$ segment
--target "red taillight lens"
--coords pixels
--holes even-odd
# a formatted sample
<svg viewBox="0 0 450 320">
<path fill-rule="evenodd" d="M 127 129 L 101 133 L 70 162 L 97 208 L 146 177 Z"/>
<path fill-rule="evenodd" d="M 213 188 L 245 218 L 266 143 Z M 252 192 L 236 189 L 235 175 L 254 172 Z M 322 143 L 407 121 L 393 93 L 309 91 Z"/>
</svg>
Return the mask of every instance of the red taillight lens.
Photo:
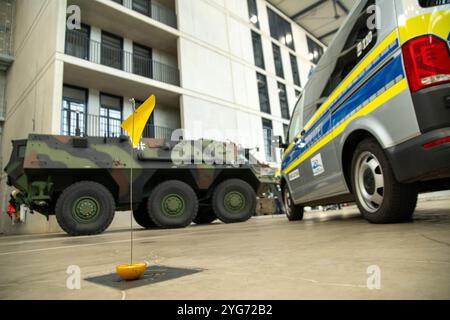
<svg viewBox="0 0 450 320">
<path fill-rule="evenodd" d="M 428 87 L 443 83 L 450 82 L 450 54 L 447 42 L 432 35 L 428 35 L 413 39 L 406 43 L 402 48 L 406 72 L 408 77 L 411 92 L 415 92 Z"/>
<path fill-rule="evenodd" d="M 423 148 L 426 149 L 430 149 L 430 148 L 438 146 L 446 143 L 450 143 L 450 137 L 444 137 L 430 142 L 423 145 Z"/>
</svg>

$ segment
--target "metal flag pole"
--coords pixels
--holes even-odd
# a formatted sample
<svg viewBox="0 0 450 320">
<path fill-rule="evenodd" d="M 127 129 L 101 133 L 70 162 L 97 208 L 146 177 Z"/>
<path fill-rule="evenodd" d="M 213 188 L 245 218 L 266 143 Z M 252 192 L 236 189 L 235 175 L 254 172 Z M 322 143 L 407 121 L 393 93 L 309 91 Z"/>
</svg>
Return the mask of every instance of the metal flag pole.
<svg viewBox="0 0 450 320">
<path fill-rule="evenodd" d="M 133 153 L 134 146 L 134 142 L 135 120 L 135 100 L 133 97 L 130 101 L 132 105 L 132 112 L 133 116 L 132 121 L 131 145 L 131 162 L 132 160 L 130 167 L 130 211 L 131 209 L 130 218 L 130 265 L 134 264 L 133 263 L 133 173 L 134 151 Z"/>
</svg>

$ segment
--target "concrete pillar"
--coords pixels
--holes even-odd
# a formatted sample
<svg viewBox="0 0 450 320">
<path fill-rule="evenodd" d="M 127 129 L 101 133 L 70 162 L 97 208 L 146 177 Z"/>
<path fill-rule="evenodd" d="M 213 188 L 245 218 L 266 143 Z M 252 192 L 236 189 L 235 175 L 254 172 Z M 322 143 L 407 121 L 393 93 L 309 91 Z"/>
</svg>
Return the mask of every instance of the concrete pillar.
<svg viewBox="0 0 450 320">
<path fill-rule="evenodd" d="M 129 39 L 125 38 L 123 42 L 124 58 L 124 71 L 131 73 L 133 72 L 132 68 L 133 56 L 132 58 L 133 50 L 133 41 Z"/>
<path fill-rule="evenodd" d="M 90 61 L 99 64 L 101 61 L 101 31 L 102 30 L 97 27 L 93 26 L 91 26 L 91 30 L 90 37 L 91 41 L 90 42 Z"/>
</svg>

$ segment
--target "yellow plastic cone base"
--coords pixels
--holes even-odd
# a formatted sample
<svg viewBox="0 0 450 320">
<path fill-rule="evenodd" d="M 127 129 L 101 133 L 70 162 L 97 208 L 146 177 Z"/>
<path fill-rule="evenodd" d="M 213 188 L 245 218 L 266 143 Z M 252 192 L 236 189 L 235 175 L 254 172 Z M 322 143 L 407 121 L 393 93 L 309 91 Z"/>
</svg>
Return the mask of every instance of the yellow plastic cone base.
<svg viewBox="0 0 450 320">
<path fill-rule="evenodd" d="M 126 264 L 117 266 L 116 269 L 117 274 L 124 280 L 126 281 L 130 281 L 137 280 L 141 278 L 145 272 L 147 265 L 144 263 L 140 263 L 138 264 Z"/>
</svg>

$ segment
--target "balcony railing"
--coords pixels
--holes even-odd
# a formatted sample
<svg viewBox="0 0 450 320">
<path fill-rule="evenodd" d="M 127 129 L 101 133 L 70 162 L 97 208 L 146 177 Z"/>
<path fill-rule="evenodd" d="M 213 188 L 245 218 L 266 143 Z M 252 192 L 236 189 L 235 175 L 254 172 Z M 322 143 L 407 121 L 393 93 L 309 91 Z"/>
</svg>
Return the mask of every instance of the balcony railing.
<svg viewBox="0 0 450 320">
<path fill-rule="evenodd" d="M 179 71 L 178 69 L 143 56 L 116 48 L 97 41 L 92 40 L 77 31 L 66 30 L 66 46 L 65 50 L 66 54 L 73 56 L 99 64 L 107 66 L 128 72 L 173 85 L 179 85 Z"/>
<path fill-rule="evenodd" d="M 116 138 L 127 134 L 120 127 L 122 121 L 118 119 L 114 119 L 96 115 L 92 115 L 90 114 L 86 117 L 84 113 L 78 112 L 72 112 L 64 111 L 61 129 L 62 135 L 71 136 L 103 137 Z M 148 124 L 144 130 L 143 138 L 150 138 L 170 140 L 175 129 L 159 126 L 152 125 Z"/>
<path fill-rule="evenodd" d="M 147 0 L 142 0 L 136 1 L 132 0 L 128 1 L 118 0 L 111 0 L 113 1 L 127 7 L 131 5 L 131 9 L 142 14 L 147 16 L 162 23 L 177 29 L 177 18 L 175 12 L 171 9 L 155 1 Z"/>
</svg>

